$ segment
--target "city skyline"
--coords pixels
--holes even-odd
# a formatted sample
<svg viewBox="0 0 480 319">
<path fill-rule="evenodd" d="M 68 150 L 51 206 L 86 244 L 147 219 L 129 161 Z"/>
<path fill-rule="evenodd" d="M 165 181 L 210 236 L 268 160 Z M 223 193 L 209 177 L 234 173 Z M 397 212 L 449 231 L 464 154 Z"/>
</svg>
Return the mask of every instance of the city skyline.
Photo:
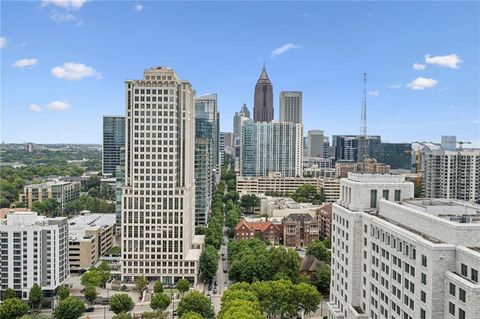
<svg viewBox="0 0 480 319">
<path fill-rule="evenodd" d="M 222 131 L 232 131 L 232 117 L 245 101 L 252 114 L 254 87 L 264 59 L 273 88 L 275 119 L 279 116 L 278 96 L 281 91 L 298 90 L 303 92 L 304 131 L 315 129 L 323 130 L 328 137 L 337 134 L 358 134 L 360 126 L 361 76 L 364 71 L 368 73 L 368 134 L 381 135 L 386 142 L 409 142 L 419 140 L 439 141 L 441 135 L 457 135 L 460 140 L 472 141 L 472 146 L 479 147 L 479 52 L 478 3 L 408 3 L 404 4 L 340 3 L 299 3 L 294 6 L 280 3 L 219 3 L 215 4 L 179 3 L 128 2 L 116 4 L 116 15 L 105 25 L 101 14 L 109 8 L 109 3 L 79 1 L 74 5 L 60 7 L 49 1 L 38 3 L 2 3 L 3 12 L 9 10 L 9 15 L 2 15 L 2 138 L 5 142 L 64 143 L 100 143 L 102 139 L 102 115 L 107 114 L 123 114 L 123 83 L 128 79 L 137 78 L 140 70 L 159 65 L 168 65 L 176 70 L 181 78 L 189 79 L 197 90 L 197 96 L 212 93 L 218 94 Z M 162 33 L 164 47 L 149 40 L 149 33 L 138 34 L 137 30 L 148 27 L 161 10 L 168 10 L 170 14 L 164 17 L 165 23 L 180 18 L 190 21 L 169 33 Z M 35 30 L 14 18 L 20 14 L 28 19 Z M 264 22 L 271 26 L 263 31 L 261 42 L 257 30 Z M 139 25 L 133 30 L 122 23 L 125 19 Z M 226 27 L 219 29 L 215 27 L 219 22 Z M 230 40 L 225 37 L 231 34 L 237 35 Z M 106 38 L 109 44 L 107 48 L 103 47 Z M 180 34 L 185 41 L 177 41 Z"/>
</svg>

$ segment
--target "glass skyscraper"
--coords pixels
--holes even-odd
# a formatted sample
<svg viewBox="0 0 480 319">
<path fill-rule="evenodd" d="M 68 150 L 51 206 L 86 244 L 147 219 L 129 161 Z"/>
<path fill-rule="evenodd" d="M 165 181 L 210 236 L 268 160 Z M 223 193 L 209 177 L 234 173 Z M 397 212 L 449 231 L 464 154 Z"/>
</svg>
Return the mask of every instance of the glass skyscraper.
<svg viewBox="0 0 480 319">
<path fill-rule="evenodd" d="M 104 175 L 115 175 L 116 171 L 116 167 L 121 164 L 120 155 L 121 149 L 125 144 L 125 116 L 103 116 L 103 141 L 102 164 L 102 171 Z"/>
</svg>

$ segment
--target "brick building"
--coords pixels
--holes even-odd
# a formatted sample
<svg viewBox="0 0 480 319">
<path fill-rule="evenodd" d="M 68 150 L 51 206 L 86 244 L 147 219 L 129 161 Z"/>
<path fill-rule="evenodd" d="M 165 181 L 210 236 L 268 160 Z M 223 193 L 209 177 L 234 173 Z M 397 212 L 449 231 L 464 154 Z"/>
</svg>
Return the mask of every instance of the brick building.
<svg viewBox="0 0 480 319">
<path fill-rule="evenodd" d="M 235 229 L 235 239 L 238 240 L 257 238 L 267 241 L 275 243 L 281 243 L 283 238 L 282 224 L 275 224 L 271 221 L 261 222 L 249 222 L 242 219 L 237 225 Z"/>
<path fill-rule="evenodd" d="M 320 239 L 320 224 L 319 220 L 317 216 L 313 217 L 309 214 L 304 213 L 300 214 L 291 214 L 286 217 L 283 221 L 283 242 L 285 246 L 294 247 L 304 247 L 308 246 L 310 242 Z"/>
<path fill-rule="evenodd" d="M 317 211 L 317 215 L 319 219 L 320 235 L 323 237 L 331 237 L 332 219 L 332 205 L 331 203 L 324 206 Z"/>
</svg>

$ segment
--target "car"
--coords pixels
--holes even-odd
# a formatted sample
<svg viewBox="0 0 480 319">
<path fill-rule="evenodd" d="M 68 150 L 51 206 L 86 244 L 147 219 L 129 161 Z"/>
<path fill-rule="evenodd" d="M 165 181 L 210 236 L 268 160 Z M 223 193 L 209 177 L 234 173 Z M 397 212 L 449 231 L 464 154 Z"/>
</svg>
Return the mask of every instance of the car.
<svg viewBox="0 0 480 319">
<path fill-rule="evenodd" d="M 214 281 L 214 286 L 217 286 L 217 280 Z"/>
<path fill-rule="evenodd" d="M 93 312 L 95 309 L 93 306 L 91 307 L 87 307 L 85 308 L 85 312 Z"/>
<path fill-rule="evenodd" d="M 217 291 L 216 286 L 213 290 L 213 294 L 217 294 Z"/>
<path fill-rule="evenodd" d="M 173 310 L 172 317 L 178 316 L 177 315 L 177 311 L 175 310 Z"/>
<path fill-rule="evenodd" d="M 221 254 L 222 257 L 225 256 L 225 252 L 223 250 Z"/>
<path fill-rule="evenodd" d="M 227 268 L 225 266 L 223 269 L 224 274 L 225 273 L 227 273 Z"/>
<path fill-rule="evenodd" d="M 224 255 L 222 255 L 222 260 L 225 261 L 226 260 L 226 256 Z"/>
</svg>

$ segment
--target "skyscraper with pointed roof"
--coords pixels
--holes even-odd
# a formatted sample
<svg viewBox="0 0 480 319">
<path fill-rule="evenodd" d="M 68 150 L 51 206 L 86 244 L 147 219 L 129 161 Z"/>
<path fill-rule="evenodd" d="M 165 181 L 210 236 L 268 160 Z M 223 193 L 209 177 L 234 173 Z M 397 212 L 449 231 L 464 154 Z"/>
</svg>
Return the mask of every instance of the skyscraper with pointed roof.
<svg viewBox="0 0 480 319">
<path fill-rule="evenodd" d="M 255 87 L 254 100 L 254 122 L 270 122 L 274 119 L 273 96 L 273 87 L 271 82 L 269 79 L 264 65 L 260 76 Z"/>
</svg>

